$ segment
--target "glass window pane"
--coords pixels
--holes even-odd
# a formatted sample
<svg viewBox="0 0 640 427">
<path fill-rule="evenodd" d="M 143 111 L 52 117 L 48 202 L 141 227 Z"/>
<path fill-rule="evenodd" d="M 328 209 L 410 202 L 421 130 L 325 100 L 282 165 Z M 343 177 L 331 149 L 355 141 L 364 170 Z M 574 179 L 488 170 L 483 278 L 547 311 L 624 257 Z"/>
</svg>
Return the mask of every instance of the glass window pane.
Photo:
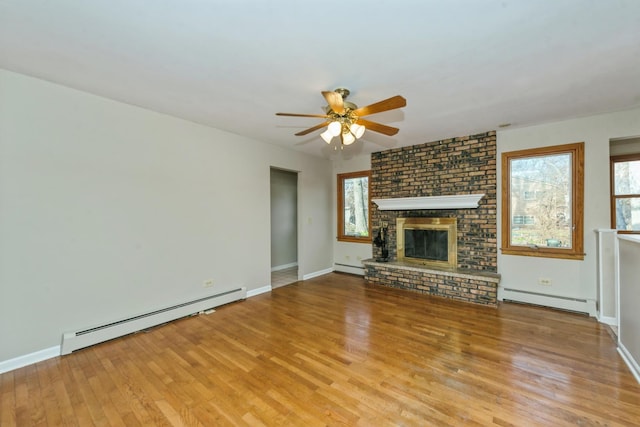
<svg viewBox="0 0 640 427">
<path fill-rule="evenodd" d="M 640 231 L 640 198 L 616 198 L 616 229 L 630 231 Z"/>
<path fill-rule="evenodd" d="M 511 245 L 522 246 L 528 246 L 572 248 L 572 196 L 571 192 L 572 184 L 572 155 L 568 153 L 510 159 L 510 190 L 512 219 L 511 230 Z"/>
<path fill-rule="evenodd" d="M 343 203 L 344 209 L 344 226 L 343 235 L 350 236 L 367 237 L 369 233 L 368 217 L 369 219 L 368 204 L 369 197 L 368 194 L 368 177 L 358 177 L 344 180 L 344 189 L 343 193 L 344 197 Z"/>
<path fill-rule="evenodd" d="M 615 195 L 640 194 L 640 161 L 626 161 L 624 162 L 618 162 L 614 163 L 614 191 Z"/>
</svg>

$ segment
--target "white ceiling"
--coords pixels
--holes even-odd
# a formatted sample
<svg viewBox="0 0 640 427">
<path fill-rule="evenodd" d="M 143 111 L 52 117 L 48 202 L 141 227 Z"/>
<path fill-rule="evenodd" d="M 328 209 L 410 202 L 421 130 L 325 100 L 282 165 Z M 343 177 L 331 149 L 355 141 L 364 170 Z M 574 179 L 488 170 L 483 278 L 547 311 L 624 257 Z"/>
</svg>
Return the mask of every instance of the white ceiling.
<svg viewBox="0 0 640 427">
<path fill-rule="evenodd" d="M 640 106 L 640 0 L 362 0 L 313 2 L 300 0 L 0 0 L 0 68 L 30 75 L 120 101 L 316 155 L 330 156 L 331 150 L 315 132 L 300 138 L 292 134 L 321 122 L 316 118 L 275 117 L 276 112 L 321 114 L 325 103 L 320 92 L 346 86 L 352 92 L 348 100 L 362 106 L 399 94 L 408 99 L 406 108 L 366 117 L 401 129 L 393 138 L 370 132 L 342 154 L 366 153 L 491 130 L 506 122 L 518 127 Z"/>
</svg>

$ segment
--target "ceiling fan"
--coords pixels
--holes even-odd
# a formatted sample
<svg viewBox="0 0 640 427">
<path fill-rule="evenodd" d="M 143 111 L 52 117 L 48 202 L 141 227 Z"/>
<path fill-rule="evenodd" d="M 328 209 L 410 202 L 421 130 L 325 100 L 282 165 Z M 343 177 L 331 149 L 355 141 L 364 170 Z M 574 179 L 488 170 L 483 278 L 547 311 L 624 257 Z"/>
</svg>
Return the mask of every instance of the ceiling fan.
<svg viewBox="0 0 640 427">
<path fill-rule="evenodd" d="M 406 99 L 398 95 L 392 97 L 361 108 L 354 104 L 345 100 L 350 93 L 349 89 L 339 88 L 332 91 L 323 91 L 322 93 L 328 104 L 325 108 L 325 114 L 311 114 L 275 113 L 279 116 L 312 117 L 325 119 L 324 122 L 295 134 L 297 136 L 302 136 L 323 128 L 328 127 L 321 135 L 324 141 L 330 144 L 333 137 L 340 136 L 342 145 L 350 145 L 362 136 L 365 129 L 391 136 L 396 134 L 400 129 L 361 118 L 361 117 L 400 108 L 406 107 Z"/>
</svg>

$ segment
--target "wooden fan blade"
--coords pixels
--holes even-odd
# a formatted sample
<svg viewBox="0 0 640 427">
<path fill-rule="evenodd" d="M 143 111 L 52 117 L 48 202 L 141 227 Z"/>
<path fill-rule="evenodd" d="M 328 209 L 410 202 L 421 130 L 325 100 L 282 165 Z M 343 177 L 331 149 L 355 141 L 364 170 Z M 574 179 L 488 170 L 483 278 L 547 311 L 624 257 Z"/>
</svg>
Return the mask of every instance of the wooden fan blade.
<svg viewBox="0 0 640 427">
<path fill-rule="evenodd" d="M 404 107 L 406 106 L 406 99 L 401 96 L 397 95 L 397 96 L 392 97 L 370 105 L 356 109 L 354 112 L 357 116 L 365 116 L 386 111 Z"/>
<path fill-rule="evenodd" d="M 390 136 L 397 134 L 400 129 L 393 127 L 374 122 L 360 118 L 356 122 L 357 124 L 365 126 L 366 129 L 369 130 L 380 133 Z"/>
<path fill-rule="evenodd" d="M 276 115 L 281 116 L 303 117 L 325 118 L 329 118 L 328 117 L 327 115 L 311 114 L 305 114 L 287 113 L 276 113 Z"/>
<path fill-rule="evenodd" d="M 330 91 L 323 91 L 322 94 L 324 96 L 330 107 L 335 113 L 339 114 L 343 114 L 345 111 L 344 106 L 344 102 L 342 97 L 339 93 Z"/>
<path fill-rule="evenodd" d="M 327 126 L 330 122 L 328 121 L 325 122 L 310 128 L 302 131 L 295 134 L 297 136 L 301 136 L 306 135 L 323 127 Z"/>
</svg>

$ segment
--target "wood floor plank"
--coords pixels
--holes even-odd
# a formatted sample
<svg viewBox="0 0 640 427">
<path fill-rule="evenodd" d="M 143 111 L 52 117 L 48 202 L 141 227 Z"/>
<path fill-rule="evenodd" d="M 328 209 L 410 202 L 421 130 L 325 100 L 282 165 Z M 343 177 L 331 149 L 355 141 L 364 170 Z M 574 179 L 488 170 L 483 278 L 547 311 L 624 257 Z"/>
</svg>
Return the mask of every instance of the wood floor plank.
<svg viewBox="0 0 640 427">
<path fill-rule="evenodd" d="M 44 406 L 38 403 L 43 402 L 42 392 L 37 371 L 37 366 L 33 365 L 26 368 L 26 393 L 28 396 L 28 402 L 26 410 L 29 414 L 27 418 L 32 425 L 46 425 L 46 418 Z"/>
<path fill-rule="evenodd" d="M 62 425 L 157 426 L 432 426 L 564 426 L 583 425 L 640 426 L 640 386 L 621 359 L 607 327 L 583 315 L 517 304 L 500 304 L 496 309 L 367 284 L 361 277 L 334 273 L 283 287 L 241 302 L 220 307 L 212 314 L 191 317 L 0 375 L 0 426 Z"/>
<path fill-rule="evenodd" d="M 14 379 L 14 372 L 10 372 L 0 375 L 0 426 L 5 425 L 17 425 L 16 414 L 17 407 L 16 400 L 16 394 L 17 388 Z"/>
<path fill-rule="evenodd" d="M 59 361 L 59 365 L 61 372 L 60 376 L 63 382 L 64 393 L 63 391 L 64 399 L 68 400 L 73 410 L 74 421 L 79 425 L 85 425 L 90 426 L 95 424 L 91 420 L 91 416 L 89 412 L 83 396 L 80 389 L 75 382 L 74 371 L 79 369 L 77 365 L 81 358 L 72 357 L 74 358 L 62 358 Z"/>
<path fill-rule="evenodd" d="M 56 361 L 49 360 L 37 365 L 37 371 L 40 377 L 39 381 L 42 392 L 42 398 L 46 419 L 48 425 L 64 425 L 67 419 L 72 419 L 73 415 L 73 411 L 68 400 L 64 398 L 64 395 L 57 399 L 57 394 L 63 390 L 62 383 L 59 374 L 59 370 L 55 367 Z"/>
</svg>

